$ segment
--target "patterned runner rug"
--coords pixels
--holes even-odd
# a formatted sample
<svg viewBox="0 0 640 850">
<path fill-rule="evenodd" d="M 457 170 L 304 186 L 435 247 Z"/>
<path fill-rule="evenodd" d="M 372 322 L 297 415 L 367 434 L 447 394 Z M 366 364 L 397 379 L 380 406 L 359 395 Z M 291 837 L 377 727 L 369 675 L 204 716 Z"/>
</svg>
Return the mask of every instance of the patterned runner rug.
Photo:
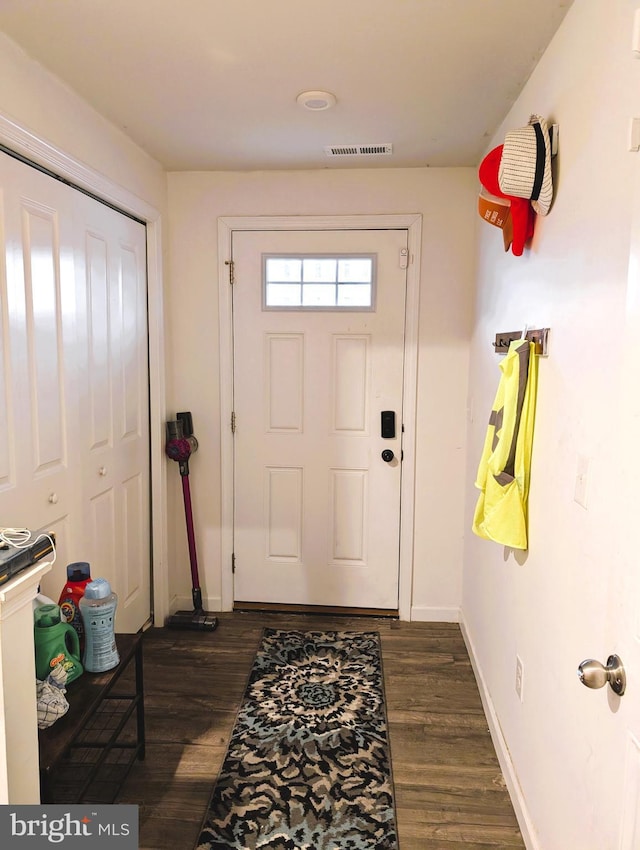
<svg viewBox="0 0 640 850">
<path fill-rule="evenodd" d="M 203 824 L 196 850 L 373 850 L 398 850 L 378 632 L 308 632 L 265 629 L 220 773 Z"/>
</svg>

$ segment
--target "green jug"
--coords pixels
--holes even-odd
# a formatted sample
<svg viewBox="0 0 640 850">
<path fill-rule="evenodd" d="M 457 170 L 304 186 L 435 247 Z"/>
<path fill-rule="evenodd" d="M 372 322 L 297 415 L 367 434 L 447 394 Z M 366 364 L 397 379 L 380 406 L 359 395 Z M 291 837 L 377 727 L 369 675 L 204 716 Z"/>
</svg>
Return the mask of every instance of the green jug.
<svg viewBox="0 0 640 850">
<path fill-rule="evenodd" d="M 79 637 L 75 629 L 69 624 L 62 621 L 59 604 L 46 604 L 36 609 L 34 613 L 34 629 L 36 674 L 37 680 L 45 680 L 55 666 L 60 663 L 67 673 L 67 684 L 79 677 L 84 672 L 80 659 Z"/>
</svg>

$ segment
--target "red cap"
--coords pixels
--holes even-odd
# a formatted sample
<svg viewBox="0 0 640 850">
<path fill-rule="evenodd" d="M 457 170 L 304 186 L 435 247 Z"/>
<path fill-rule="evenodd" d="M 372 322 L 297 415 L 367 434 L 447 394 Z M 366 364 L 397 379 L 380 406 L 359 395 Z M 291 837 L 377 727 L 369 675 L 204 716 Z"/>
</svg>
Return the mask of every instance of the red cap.
<svg viewBox="0 0 640 850">
<path fill-rule="evenodd" d="M 534 228 L 535 213 L 529 200 L 504 194 L 500 189 L 498 178 L 498 173 L 503 149 L 503 145 L 499 145 L 486 155 L 479 167 L 479 178 L 483 186 L 493 195 L 509 199 L 513 229 L 513 240 L 511 246 L 512 253 L 516 256 L 522 255 L 525 243 L 533 236 Z"/>
</svg>

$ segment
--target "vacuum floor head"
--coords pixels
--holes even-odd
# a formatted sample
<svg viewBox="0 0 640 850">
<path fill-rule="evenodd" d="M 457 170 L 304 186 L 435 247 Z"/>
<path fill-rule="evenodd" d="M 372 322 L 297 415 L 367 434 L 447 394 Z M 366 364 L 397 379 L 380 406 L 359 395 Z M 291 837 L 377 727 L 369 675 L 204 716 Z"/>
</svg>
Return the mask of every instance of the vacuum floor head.
<svg viewBox="0 0 640 850">
<path fill-rule="evenodd" d="M 185 611 L 178 611 L 168 617 L 165 624 L 169 628 L 200 631 L 214 631 L 217 627 L 218 623 L 218 619 L 213 613 L 200 609 Z"/>
</svg>

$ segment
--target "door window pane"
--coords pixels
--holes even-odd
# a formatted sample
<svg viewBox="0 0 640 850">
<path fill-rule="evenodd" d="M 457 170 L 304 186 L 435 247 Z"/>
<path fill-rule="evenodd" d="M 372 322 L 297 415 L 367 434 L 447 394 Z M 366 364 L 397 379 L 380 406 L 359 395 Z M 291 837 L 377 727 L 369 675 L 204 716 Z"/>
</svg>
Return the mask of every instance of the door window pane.
<svg viewBox="0 0 640 850">
<path fill-rule="evenodd" d="M 338 306 L 347 307 L 351 307 L 355 306 L 362 307 L 368 307 L 371 303 L 371 284 L 344 284 L 339 287 L 338 294 Z"/>
<path fill-rule="evenodd" d="M 346 283 L 371 283 L 372 279 L 372 270 L 373 266 L 371 258 L 348 258 L 346 259 L 340 259 L 338 263 L 338 272 L 340 281 Z"/>
<path fill-rule="evenodd" d="M 301 303 L 301 288 L 300 284 L 268 283 L 266 290 L 266 307 L 273 307 L 283 306 L 288 307 L 299 306 Z"/>
<path fill-rule="evenodd" d="M 371 311 L 375 309 L 376 255 L 263 255 L 263 310 L 346 310 Z"/>
<path fill-rule="evenodd" d="M 301 281 L 302 259 L 294 257 L 270 257 L 266 259 L 266 280 L 276 282 L 297 282 Z"/>
<path fill-rule="evenodd" d="M 321 283 L 317 284 L 305 284 L 303 288 L 303 306 L 315 306 L 334 307 L 336 303 L 336 290 L 335 283 Z"/>
<path fill-rule="evenodd" d="M 337 260 L 333 258 L 326 259 L 314 258 L 307 258 L 303 260 L 303 282 L 328 282 L 335 283 L 337 274 Z"/>
</svg>

